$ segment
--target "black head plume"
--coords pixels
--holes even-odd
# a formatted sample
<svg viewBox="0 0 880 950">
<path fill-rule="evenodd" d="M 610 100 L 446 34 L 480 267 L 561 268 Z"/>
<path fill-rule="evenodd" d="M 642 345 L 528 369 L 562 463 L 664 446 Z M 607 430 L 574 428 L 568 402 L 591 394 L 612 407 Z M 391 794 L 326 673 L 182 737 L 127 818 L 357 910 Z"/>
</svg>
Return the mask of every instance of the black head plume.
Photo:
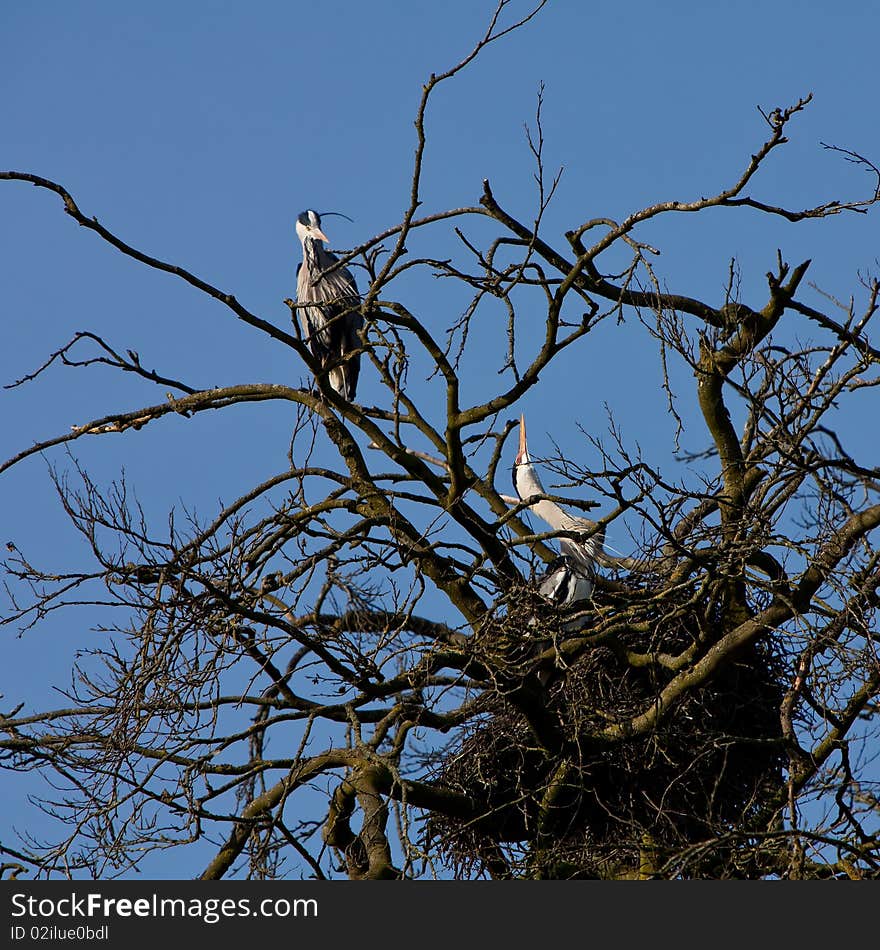
<svg viewBox="0 0 880 950">
<path fill-rule="evenodd" d="M 355 223 L 353 219 L 346 215 L 342 213 L 338 212 L 322 212 L 318 215 L 321 217 L 328 216 L 337 216 L 342 217 L 352 223 Z"/>
</svg>

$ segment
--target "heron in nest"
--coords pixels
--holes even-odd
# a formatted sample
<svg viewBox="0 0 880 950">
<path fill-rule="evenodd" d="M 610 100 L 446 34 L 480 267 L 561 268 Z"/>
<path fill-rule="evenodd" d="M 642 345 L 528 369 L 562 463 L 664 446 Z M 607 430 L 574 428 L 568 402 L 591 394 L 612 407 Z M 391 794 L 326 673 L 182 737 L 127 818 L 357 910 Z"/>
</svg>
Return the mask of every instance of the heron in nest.
<svg viewBox="0 0 880 950">
<path fill-rule="evenodd" d="M 513 467 L 513 484 L 519 500 L 527 503 L 528 510 L 536 515 L 558 533 L 560 555 L 551 562 L 539 585 L 539 592 L 544 599 L 562 609 L 574 608 L 590 598 L 594 587 L 597 561 L 603 554 L 604 532 L 596 532 L 596 523 L 589 519 L 573 515 L 548 498 L 528 451 L 524 416 L 521 415 L 518 452 Z"/>
</svg>

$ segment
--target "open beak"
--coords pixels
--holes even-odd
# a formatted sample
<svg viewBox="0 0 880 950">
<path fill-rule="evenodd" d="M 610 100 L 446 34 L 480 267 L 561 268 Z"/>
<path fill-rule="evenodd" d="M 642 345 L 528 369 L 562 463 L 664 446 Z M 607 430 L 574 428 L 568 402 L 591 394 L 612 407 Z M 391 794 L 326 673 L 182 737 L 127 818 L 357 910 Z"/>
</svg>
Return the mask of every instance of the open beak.
<svg viewBox="0 0 880 950">
<path fill-rule="evenodd" d="M 522 413 L 520 421 L 519 446 L 519 451 L 515 461 L 517 465 L 530 461 L 527 450 L 526 431 L 524 416 Z"/>
</svg>

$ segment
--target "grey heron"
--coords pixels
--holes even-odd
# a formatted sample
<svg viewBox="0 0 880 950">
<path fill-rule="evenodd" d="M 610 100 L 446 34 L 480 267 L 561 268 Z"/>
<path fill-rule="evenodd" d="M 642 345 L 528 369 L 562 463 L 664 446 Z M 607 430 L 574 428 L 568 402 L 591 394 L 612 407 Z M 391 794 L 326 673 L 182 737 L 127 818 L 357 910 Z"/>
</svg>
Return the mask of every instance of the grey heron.
<svg viewBox="0 0 880 950">
<path fill-rule="evenodd" d="M 358 334 L 363 325 L 363 319 L 358 309 L 361 301 L 354 278 L 347 268 L 341 267 L 328 274 L 321 274 L 339 259 L 322 245 L 329 240 L 321 229 L 321 216 L 310 208 L 299 215 L 296 222 L 296 231 L 302 243 L 303 259 L 297 270 L 297 303 L 301 305 L 299 312 L 305 338 L 311 353 L 322 369 L 327 369 L 330 386 L 346 400 L 354 401 L 359 372 L 360 354 L 348 356 L 361 345 Z"/>
<path fill-rule="evenodd" d="M 554 531 L 566 533 L 558 538 L 561 554 L 551 562 L 539 585 L 539 592 L 543 598 L 561 608 L 569 608 L 589 599 L 593 591 L 597 559 L 602 556 L 603 544 L 602 532 L 596 532 L 595 522 L 568 513 L 558 504 L 544 497 L 537 497 L 527 508 L 549 525 Z M 527 502 L 533 497 L 547 495 L 528 453 L 524 415 L 520 418 L 519 450 L 513 468 L 513 482 L 519 500 Z"/>
</svg>

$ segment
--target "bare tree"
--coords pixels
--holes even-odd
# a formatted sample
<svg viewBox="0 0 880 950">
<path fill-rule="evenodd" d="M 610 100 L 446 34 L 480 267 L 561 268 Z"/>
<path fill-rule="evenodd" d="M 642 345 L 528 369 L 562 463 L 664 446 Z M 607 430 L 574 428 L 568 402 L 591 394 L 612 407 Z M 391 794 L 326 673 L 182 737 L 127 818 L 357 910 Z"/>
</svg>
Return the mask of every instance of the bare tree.
<svg viewBox="0 0 880 950">
<path fill-rule="evenodd" d="M 44 772 L 53 787 L 43 805 L 65 829 L 54 843 L 2 842 L 7 871 L 39 875 L 124 873 L 153 850 L 212 843 L 203 877 L 700 877 L 875 877 L 880 875 L 880 812 L 869 756 L 877 737 L 880 471 L 838 432 L 855 394 L 878 385 L 880 357 L 867 332 L 878 304 L 879 279 L 865 276 L 845 303 L 807 286 L 808 261 L 769 260 L 763 299 L 742 300 L 735 261 L 724 299 L 709 301 L 670 291 L 639 228 L 654 219 L 716 212 L 800 221 L 865 212 L 880 199 L 878 168 L 853 151 L 834 150 L 872 176 L 869 195 L 792 210 L 752 198 L 752 181 L 783 145 L 810 97 L 764 114 L 766 135 L 734 180 L 708 197 L 652 204 L 624 219 L 576 218 L 561 240 L 540 230 L 558 180 L 545 174 L 540 105 L 529 135 L 539 192 L 534 219 L 519 221 L 484 181 L 477 203 L 419 218 L 428 99 L 486 47 L 534 17 L 503 26 L 504 0 L 468 57 L 423 86 L 408 207 L 402 219 L 333 264 L 362 269 L 362 369 L 385 387 L 381 406 L 343 400 L 299 333 L 296 302 L 287 301 L 292 322 L 272 323 L 188 270 L 140 251 L 83 210 L 61 184 L 21 171 L 0 176 L 57 193 L 67 214 L 120 253 L 187 283 L 301 362 L 315 382 L 306 386 L 256 383 L 204 390 L 146 367 L 137 353 L 91 332 L 80 332 L 14 385 L 25 385 L 52 365 L 109 367 L 155 384 L 161 394 L 149 405 L 114 410 L 8 458 L 2 471 L 35 454 L 184 416 L 193 427 L 205 411 L 274 400 L 294 407 L 295 418 L 286 465 L 205 521 L 173 513 L 161 526 L 150 522 L 124 479 L 102 487 L 77 459 L 53 468 L 59 499 L 93 553 L 89 568 L 61 575 L 28 559 L 26 539 L 8 543 L 6 624 L 27 631 L 55 611 L 96 603 L 112 613 L 111 636 L 80 658 L 58 709 L 14 703 L 0 717 L 3 768 Z M 546 460 L 561 504 L 595 514 L 595 536 L 636 523 L 630 555 L 604 552 L 591 600 L 566 613 L 543 601 L 534 577 L 555 556 L 555 536 L 532 525 L 509 486 L 520 401 L 600 324 L 626 318 L 656 344 L 670 410 L 687 436 L 706 445 L 670 480 L 615 425 Z M 440 335 L 395 296 L 401 275 L 422 270 L 467 289 L 471 303 Z M 462 374 L 486 311 L 506 313 L 497 390 L 481 402 L 463 398 Z M 442 259 L 407 252 L 454 230 L 458 256 Z M 524 331 L 541 320 L 540 341 L 524 356 Z"/>
</svg>

